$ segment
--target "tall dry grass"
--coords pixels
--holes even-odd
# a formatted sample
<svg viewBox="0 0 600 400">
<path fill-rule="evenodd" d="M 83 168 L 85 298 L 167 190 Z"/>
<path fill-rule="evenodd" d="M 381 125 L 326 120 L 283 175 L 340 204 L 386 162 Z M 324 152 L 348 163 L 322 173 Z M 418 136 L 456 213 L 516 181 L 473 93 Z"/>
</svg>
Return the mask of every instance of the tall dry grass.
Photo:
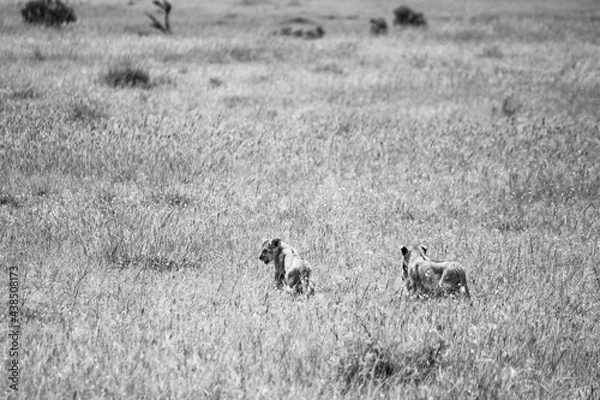
<svg viewBox="0 0 600 400">
<path fill-rule="evenodd" d="M 397 31 L 376 39 L 368 35 L 368 19 L 384 12 L 385 6 L 327 3 L 321 11 L 312 3 L 238 2 L 174 6 L 172 37 L 148 34 L 142 6 L 97 1 L 79 6 L 80 24 L 60 30 L 31 29 L 13 21 L 15 10 L 3 5 L 0 89 L 0 264 L 19 267 L 23 299 L 22 378 L 20 393 L 23 398 L 551 398 L 594 398 L 598 393 L 600 353 L 598 347 L 600 270 L 597 264 L 600 248 L 598 90 L 598 28 L 587 15 L 552 2 L 545 13 L 511 12 L 486 3 L 483 11 L 466 18 L 459 3 L 423 3 L 430 29 Z M 458 259 L 466 265 L 474 306 L 451 300 L 417 301 L 407 298 L 399 273 L 401 244 L 423 242 L 435 257 Z M 309 301 L 292 299 L 273 289 L 271 269 L 257 260 L 261 239 L 277 235 L 295 246 L 314 266 L 318 294 Z M 303 13 L 323 22 L 328 34 L 322 40 L 311 42 L 268 36 L 271 27 L 284 17 Z M 114 66 L 134 64 L 150 73 L 151 88 L 105 86 L 103 76 Z M 509 117 L 502 107 L 508 97 L 515 105 Z"/>
</svg>

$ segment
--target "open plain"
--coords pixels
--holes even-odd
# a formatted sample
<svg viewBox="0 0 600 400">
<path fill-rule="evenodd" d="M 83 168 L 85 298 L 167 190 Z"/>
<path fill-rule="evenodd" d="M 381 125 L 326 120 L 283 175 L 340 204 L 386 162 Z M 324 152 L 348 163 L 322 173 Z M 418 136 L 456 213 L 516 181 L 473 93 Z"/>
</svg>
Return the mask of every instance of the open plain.
<svg viewBox="0 0 600 400">
<path fill-rule="evenodd" d="M 3 1 L 0 6 L 0 256 L 7 289 L 9 267 L 18 270 L 21 331 L 18 360 L 20 368 L 19 396 L 24 399 L 234 399 L 420 399 L 599 399 L 600 392 L 600 1 L 428 0 L 406 4 L 425 13 L 427 28 L 390 27 L 388 35 L 369 35 L 369 18 L 384 17 L 390 24 L 395 1 L 242 0 L 173 2 L 170 35 L 152 29 L 144 12 L 158 12 L 150 1 L 83 0 L 71 2 L 79 21 L 56 29 L 25 25 L 18 13 L 24 2 Z M 421 300 L 408 297 L 401 276 L 401 246 L 410 243 L 425 243 L 432 258 L 457 259 L 465 266 L 473 304 L 452 299 Z M 291 297 L 274 289 L 272 269 L 258 260 L 262 239 L 276 236 L 293 245 L 312 265 L 317 294 L 309 299 Z M 313 40 L 272 35 L 293 18 L 295 24 L 315 23 L 325 28 L 325 37 Z M 112 87 L 108 75 L 123 66 L 145 72 L 150 80 L 141 87 Z M 4 377 L 0 393 L 15 396 Z M 3 355 L 10 343 L 2 337 Z M 4 305 L 10 292 L 1 290 Z"/>
</svg>

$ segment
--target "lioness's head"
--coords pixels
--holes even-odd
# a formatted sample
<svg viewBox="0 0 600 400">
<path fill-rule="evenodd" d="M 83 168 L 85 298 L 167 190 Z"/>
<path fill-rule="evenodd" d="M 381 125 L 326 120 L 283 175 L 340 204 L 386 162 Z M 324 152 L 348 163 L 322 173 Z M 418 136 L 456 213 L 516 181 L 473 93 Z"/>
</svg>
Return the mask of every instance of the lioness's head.
<svg viewBox="0 0 600 400">
<path fill-rule="evenodd" d="M 426 256 L 427 248 L 423 245 L 416 245 L 411 251 L 405 246 L 401 247 L 402 259 L 402 279 L 407 281 L 409 274 L 409 266 L 411 261 L 418 257 L 427 258 Z"/>
<path fill-rule="evenodd" d="M 274 238 L 272 239 L 268 239 L 263 242 L 262 246 L 262 250 L 258 259 L 262 261 L 266 264 L 268 264 L 275 259 L 278 249 L 281 245 L 281 238 Z"/>
</svg>

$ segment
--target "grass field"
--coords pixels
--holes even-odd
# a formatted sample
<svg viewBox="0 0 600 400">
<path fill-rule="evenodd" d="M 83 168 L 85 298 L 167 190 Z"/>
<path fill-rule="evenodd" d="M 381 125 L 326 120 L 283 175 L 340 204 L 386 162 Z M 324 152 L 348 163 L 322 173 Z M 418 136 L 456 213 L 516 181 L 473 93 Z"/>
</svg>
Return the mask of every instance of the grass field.
<svg viewBox="0 0 600 400">
<path fill-rule="evenodd" d="M 155 11 L 150 1 L 93 0 L 73 2 L 79 22 L 59 29 L 26 26 L 19 16 L 20 2 L 2 2 L 0 9 L 0 259 L 7 289 L 10 267 L 18 269 L 20 302 L 19 393 L 22 399 L 172 398 L 327 399 L 415 398 L 454 399 L 600 399 L 600 5 L 599 1 L 429 0 L 407 4 L 426 13 L 428 29 L 392 29 L 387 36 L 370 37 L 367 19 L 382 16 L 391 22 L 393 1 L 240 0 L 174 2 L 171 36 L 151 30 L 143 11 Z M 450 299 L 416 300 L 408 297 L 401 278 L 400 246 L 420 241 L 434 258 L 457 259 L 465 264 L 474 305 Z M 262 240 L 275 235 L 294 246 L 313 265 L 318 294 L 309 300 L 287 296 L 273 288 L 271 267 L 257 260 Z M 324 26 L 326 37 L 313 41 L 269 35 L 288 19 L 300 15 Z M 127 65 L 147 71 L 151 82 L 144 88 L 113 88 L 104 82 L 108 71 Z M 15 396 L 5 378 L 0 393 Z M 11 342 L 3 334 L 5 362 Z M 8 291 L 2 290 L 3 303 L 8 305 Z"/>
</svg>

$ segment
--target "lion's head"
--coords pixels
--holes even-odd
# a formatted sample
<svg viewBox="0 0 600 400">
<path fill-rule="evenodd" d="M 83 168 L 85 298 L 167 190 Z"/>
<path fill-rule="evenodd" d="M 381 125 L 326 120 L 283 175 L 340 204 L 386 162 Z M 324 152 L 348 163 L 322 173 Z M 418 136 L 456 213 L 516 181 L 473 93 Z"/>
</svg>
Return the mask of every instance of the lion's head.
<svg viewBox="0 0 600 400">
<path fill-rule="evenodd" d="M 266 239 L 263 243 L 261 252 L 259 258 L 262 261 L 266 264 L 268 264 L 274 260 L 276 256 L 278 250 L 281 245 L 281 238 L 274 238 L 272 239 Z"/>
<path fill-rule="evenodd" d="M 417 258 L 422 258 L 427 259 L 426 253 L 428 249 L 423 245 L 416 245 L 411 251 L 405 246 L 401 247 L 402 259 L 402 279 L 406 281 L 409 276 L 409 267 L 411 262 Z"/>
</svg>

